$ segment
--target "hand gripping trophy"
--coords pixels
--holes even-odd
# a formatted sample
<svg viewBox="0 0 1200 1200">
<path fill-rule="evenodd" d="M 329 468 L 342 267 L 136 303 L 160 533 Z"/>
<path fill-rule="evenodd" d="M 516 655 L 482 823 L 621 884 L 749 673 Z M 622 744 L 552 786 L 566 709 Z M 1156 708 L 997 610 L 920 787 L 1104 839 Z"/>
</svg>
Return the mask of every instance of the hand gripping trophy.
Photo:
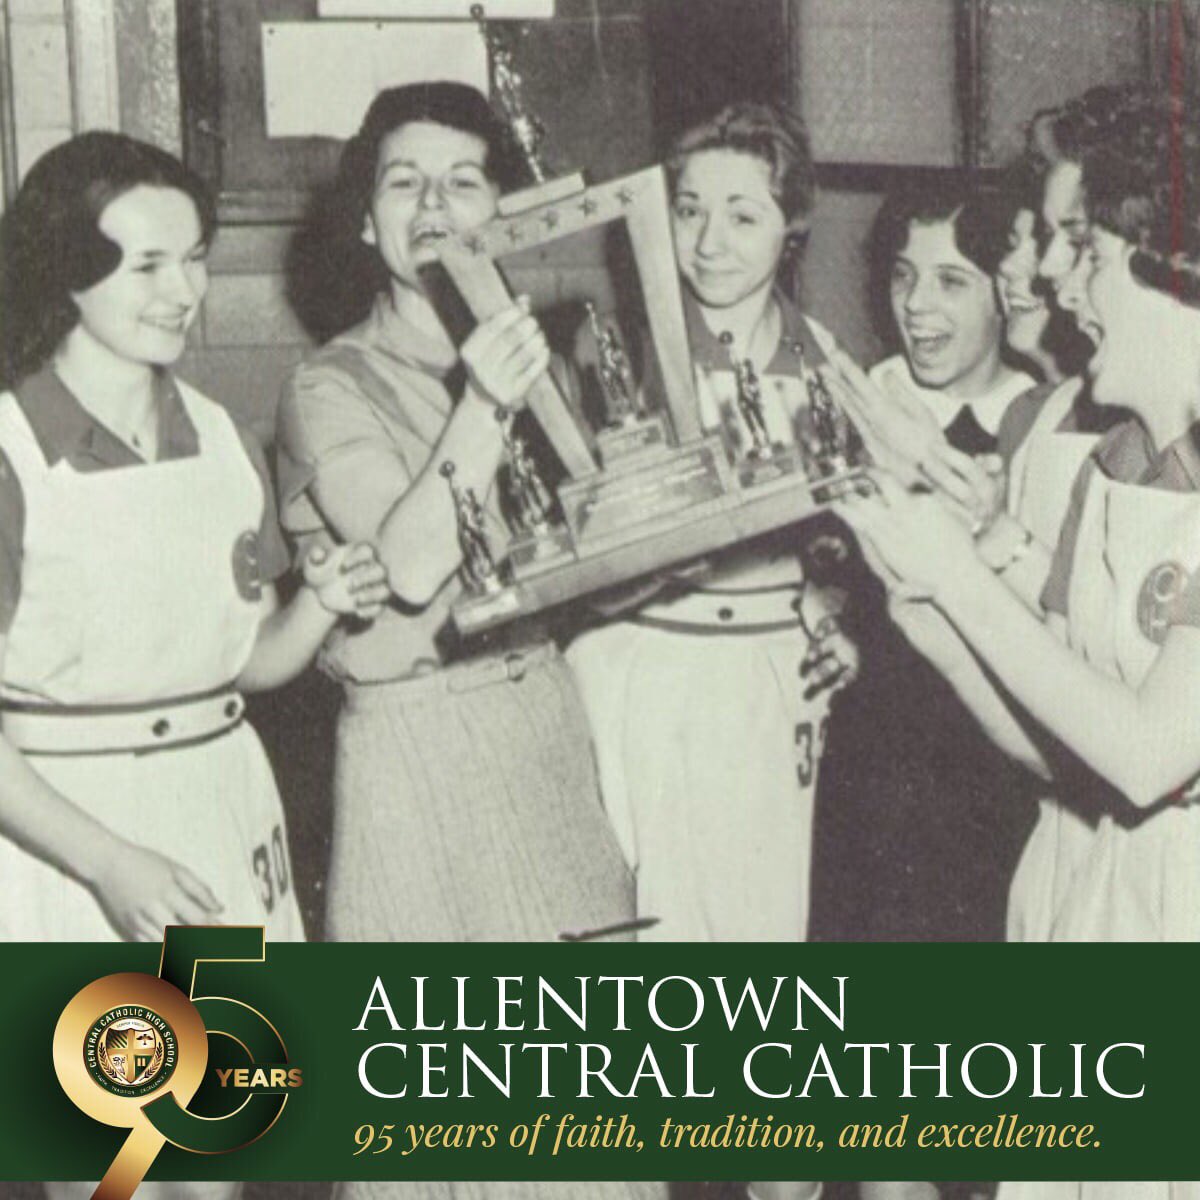
<svg viewBox="0 0 1200 1200">
<path fill-rule="evenodd" d="M 461 570 L 464 582 L 470 590 L 478 592 L 496 592 L 502 587 L 499 574 L 485 534 L 483 509 L 471 488 L 460 488 L 454 481 L 456 467 L 452 461 L 446 460 L 439 467 L 440 473 L 448 482 L 454 506 L 458 537 L 462 556 Z"/>
</svg>

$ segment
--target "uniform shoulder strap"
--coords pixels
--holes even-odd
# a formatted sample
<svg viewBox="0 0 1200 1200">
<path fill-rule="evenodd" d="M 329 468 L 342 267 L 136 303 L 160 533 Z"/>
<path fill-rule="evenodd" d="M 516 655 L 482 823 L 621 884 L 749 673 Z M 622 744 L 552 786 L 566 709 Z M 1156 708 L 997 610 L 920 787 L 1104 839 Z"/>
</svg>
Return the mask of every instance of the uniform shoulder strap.
<svg viewBox="0 0 1200 1200">
<path fill-rule="evenodd" d="M 43 474 L 47 469 L 47 463 L 33 430 L 13 392 L 5 392 L 0 395 L 0 446 L 19 480 L 26 485 L 34 478 Z"/>
</svg>

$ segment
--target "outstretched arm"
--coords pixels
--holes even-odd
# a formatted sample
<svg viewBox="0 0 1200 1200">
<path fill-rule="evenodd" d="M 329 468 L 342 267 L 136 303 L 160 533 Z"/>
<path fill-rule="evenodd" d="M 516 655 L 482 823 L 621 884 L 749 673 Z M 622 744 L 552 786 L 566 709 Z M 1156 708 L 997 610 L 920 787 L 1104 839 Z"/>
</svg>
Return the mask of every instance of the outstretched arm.
<svg viewBox="0 0 1200 1200">
<path fill-rule="evenodd" d="M 898 576 L 929 594 L 979 656 L 1029 713 L 1133 804 L 1146 807 L 1187 783 L 1200 769 L 1200 724 L 1193 717 L 1200 707 L 1200 630 L 1176 625 L 1169 631 L 1157 661 L 1139 688 L 1132 687 L 1098 670 L 1067 646 L 1021 604 L 977 557 L 968 531 L 929 497 L 909 494 L 893 480 L 879 476 L 880 494 L 870 499 L 854 497 L 845 503 L 845 516 Z"/>
</svg>

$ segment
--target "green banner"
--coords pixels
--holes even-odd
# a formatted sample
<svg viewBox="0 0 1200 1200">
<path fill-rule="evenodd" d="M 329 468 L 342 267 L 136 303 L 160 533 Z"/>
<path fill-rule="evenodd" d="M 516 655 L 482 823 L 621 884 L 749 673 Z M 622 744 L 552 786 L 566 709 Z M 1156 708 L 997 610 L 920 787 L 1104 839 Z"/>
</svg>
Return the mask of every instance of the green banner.
<svg viewBox="0 0 1200 1200">
<path fill-rule="evenodd" d="M 0 1130 L 0 1177 L 100 1179 L 118 1157 L 126 1195 L 141 1178 L 325 1180 L 350 1179 L 1188 1179 L 1200 1174 L 1192 1123 L 1200 1050 L 1187 946 L 1137 945 L 268 945 L 254 929 L 169 930 L 166 946 L 4 944 L 0 1012 L 8 1068 Z"/>
</svg>

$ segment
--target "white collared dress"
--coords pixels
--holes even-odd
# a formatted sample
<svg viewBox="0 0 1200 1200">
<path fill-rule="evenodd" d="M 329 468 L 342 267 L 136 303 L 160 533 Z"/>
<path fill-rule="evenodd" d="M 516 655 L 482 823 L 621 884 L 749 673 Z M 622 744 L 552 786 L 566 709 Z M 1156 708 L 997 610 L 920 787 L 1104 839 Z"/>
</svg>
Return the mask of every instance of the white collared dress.
<svg viewBox="0 0 1200 1200">
<path fill-rule="evenodd" d="M 36 713 L 49 708 L 80 714 L 161 709 L 168 722 L 176 700 L 226 690 L 245 666 L 253 648 L 262 611 L 262 590 L 253 568 L 253 548 L 266 505 L 262 483 L 230 418 L 219 406 L 180 382 L 177 392 L 199 440 L 196 454 L 113 469 L 79 472 L 66 456 L 49 463 L 15 395 L 0 395 L 0 449 L 20 485 L 24 509 L 20 596 L 7 636 L 1 695 L 6 705 Z M 67 741 L 44 753 L 27 752 L 27 761 L 49 784 L 122 837 L 183 863 L 207 884 L 223 904 L 221 922 L 263 924 L 271 940 L 303 937 L 292 881 L 285 822 L 269 763 L 253 730 L 239 719 L 222 733 L 197 743 L 77 752 Z M 109 940 L 115 933 L 88 889 L 7 839 L 0 839 L 0 876 L 6 883 L 0 913 L 0 938 L 16 940 Z"/>
</svg>

